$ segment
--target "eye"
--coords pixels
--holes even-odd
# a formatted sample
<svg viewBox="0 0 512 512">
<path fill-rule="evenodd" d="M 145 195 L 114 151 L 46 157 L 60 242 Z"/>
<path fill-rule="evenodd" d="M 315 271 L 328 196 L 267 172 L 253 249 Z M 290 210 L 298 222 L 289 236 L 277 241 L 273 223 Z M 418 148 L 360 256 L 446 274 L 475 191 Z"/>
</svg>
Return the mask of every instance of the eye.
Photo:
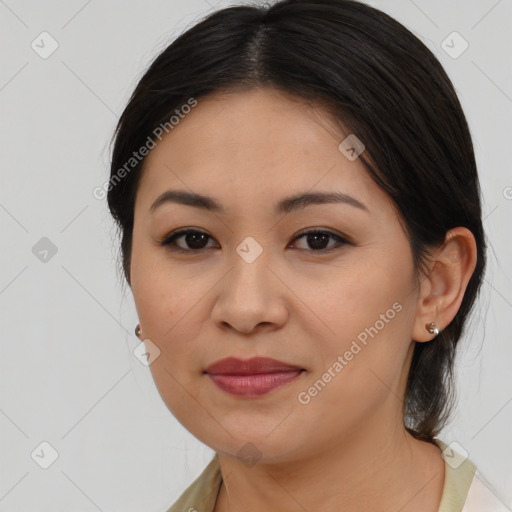
<svg viewBox="0 0 512 512">
<path fill-rule="evenodd" d="M 305 250 L 316 252 L 329 252 L 338 247 L 349 243 L 346 239 L 339 235 L 330 231 L 318 229 L 303 232 L 297 236 L 294 240 L 298 240 L 302 238 L 306 238 L 308 244 L 310 245 L 311 249 L 306 248 Z M 329 241 L 329 237 L 336 242 L 333 246 L 326 248 L 325 246 Z"/>
<path fill-rule="evenodd" d="M 209 239 L 214 240 L 206 233 L 196 229 L 181 229 L 165 237 L 158 245 L 165 246 L 174 251 L 187 252 L 199 252 L 205 249 L 213 248 L 206 246 Z M 350 243 L 347 239 L 331 231 L 318 229 L 301 232 L 294 238 L 294 242 L 304 238 L 310 246 L 310 248 L 301 248 L 299 249 L 313 252 L 329 252 L 338 247 Z M 336 242 L 329 247 L 329 240 Z M 177 241 L 181 240 L 181 246 Z"/>
<path fill-rule="evenodd" d="M 205 248 L 207 240 L 212 237 L 205 233 L 205 232 L 193 229 L 183 229 L 168 235 L 158 244 L 162 246 L 167 246 L 172 250 L 186 252 L 197 252 Z M 186 245 L 184 247 L 177 244 L 177 240 L 182 239 Z"/>
</svg>

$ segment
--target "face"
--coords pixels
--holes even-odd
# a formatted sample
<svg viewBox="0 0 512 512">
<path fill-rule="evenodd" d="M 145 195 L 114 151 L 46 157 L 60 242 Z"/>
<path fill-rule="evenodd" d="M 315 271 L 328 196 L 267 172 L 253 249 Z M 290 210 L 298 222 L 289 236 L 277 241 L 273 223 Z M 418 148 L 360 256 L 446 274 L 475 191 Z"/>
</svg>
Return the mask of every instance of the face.
<svg viewBox="0 0 512 512">
<path fill-rule="evenodd" d="M 263 461 L 284 461 L 311 455 L 358 437 L 380 436 L 402 425 L 399 395 L 403 393 L 412 345 L 411 340 L 417 297 L 410 245 L 388 196 L 371 180 L 359 158 L 350 158 L 338 148 L 346 136 L 324 110 L 270 88 L 200 98 L 196 107 L 147 155 L 135 205 L 131 270 L 131 285 L 144 339 L 157 346 L 161 353 L 149 366 L 163 401 L 187 430 L 217 452 L 235 455 L 253 449 Z M 291 366 L 252 367 L 239 365 L 207 372 L 213 363 L 231 356 L 244 361 L 257 357 L 271 358 Z M 157 199 L 170 190 L 208 196 L 213 204 L 164 199 L 151 209 Z M 352 197 L 347 201 L 285 200 L 305 194 L 335 194 Z"/>
</svg>

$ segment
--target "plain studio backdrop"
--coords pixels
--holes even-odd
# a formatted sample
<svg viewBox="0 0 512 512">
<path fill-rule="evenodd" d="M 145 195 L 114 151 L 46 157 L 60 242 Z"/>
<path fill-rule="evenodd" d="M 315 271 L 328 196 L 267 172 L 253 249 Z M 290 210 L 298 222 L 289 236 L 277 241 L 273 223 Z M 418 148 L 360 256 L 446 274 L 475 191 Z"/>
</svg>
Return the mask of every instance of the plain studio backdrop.
<svg viewBox="0 0 512 512">
<path fill-rule="evenodd" d="M 154 57 L 178 35 L 208 13 L 231 4 L 213 0 L 71 1 L 1 0 L 0 5 L 0 122 L 0 217 L 2 240 L 0 275 L 0 308 L 2 335 L 0 366 L 0 510 L 7 512 L 94 512 L 165 511 L 209 462 L 213 452 L 190 435 L 163 405 L 148 368 L 133 353 L 139 342 L 132 332 L 138 320 L 128 286 L 123 285 L 116 266 L 117 242 L 105 199 L 97 199 L 92 191 L 109 179 L 109 142 L 116 123 L 136 83 Z M 484 225 L 490 242 L 488 267 L 480 298 L 460 344 L 456 367 L 459 401 L 452 423 L 439 436 L 445 443 L 458 442 L 508 504 L 512 505 L 512 389 L 511 382 L 512 254 L 510 222 L 512 211 L 511 141 L 512 74 L 509 50 L 512 46 L 512 2 L 505 0 L 386 0 L 369 2 L 404 23 L 436 54 L 452 79 L 470 124 L 483 192 Z"/>
</svg>

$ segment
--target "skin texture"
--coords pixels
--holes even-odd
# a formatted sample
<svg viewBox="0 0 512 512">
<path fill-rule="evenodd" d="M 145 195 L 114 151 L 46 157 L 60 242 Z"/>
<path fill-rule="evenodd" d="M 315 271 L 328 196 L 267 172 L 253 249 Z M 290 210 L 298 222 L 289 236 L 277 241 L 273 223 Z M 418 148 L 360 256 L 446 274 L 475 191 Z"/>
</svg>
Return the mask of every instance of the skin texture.
<svg viewBox="0 0 512 512">
<path fill-rule="evenodd" d="M 434 252 L 427 275 L 415 281 L 411 249 L 389 197 L 371 180 L 359 159 L 350 161 L 337 147 L 346 136 L 322 108 L 272 89 L 262 88 L 199 99 L 198 104 L 148 155 L 136 199 L 130 281 L 144 340 L 149 339 L 162 351 L 150 367 L 162 400 L 186 429 L 219 454 L 224 483 L 220 491 L 215 511 L 290 511 L 315 510 L 354 512 L 364 510 L 437 512 L 444 482 L 444 462 L 437 446 L 413 439 L 403 427 L 403 396 L 414 343 L 433 340 L 424 324 L 435 321 L 441 330 L 455 317 L 476 262 L 476 246 L 471 232 L 461 227 L 449 231 L 445 244 Z M 265 355 L 306 369 L 297 379 L 259 398 L 232 397 L 217 388 L 203 370 L 213 362 L 230 355 L 244 359 Z M 402 307 L 361 349 L 307 404 L 299 403 L 298 394 L 307 390 L 348 350 L 361 332 L 373 325 L 397 302 Z M 285 214 L 274 212 L 274 205 L 283 198 L 300 192 L 345 192 L 365 204 L 369 212 L 344 204 L 315 205 Z M 226 213 L 214 213 L 187 205 L 166 203 L 150 213 L 150 206 L 160 194 L 172 188 L 211 196 L 224 206 Z M 210 238 L 189 246 L 184 236 L 175 243 L 189 252 L 180 253 L 158 243 L 177 228 L 193 228 L 207 233 Z M 340 245 L 331 237 L 323 245 L 298 234 L 306 228 L 334 232 L 351 242 Z M 235 249 L 250 235 L 264 250 L 251 264 L 244 260 Z M 236 454 L 245 446 L 256 463 L 246 464 Z"/>
</svg>

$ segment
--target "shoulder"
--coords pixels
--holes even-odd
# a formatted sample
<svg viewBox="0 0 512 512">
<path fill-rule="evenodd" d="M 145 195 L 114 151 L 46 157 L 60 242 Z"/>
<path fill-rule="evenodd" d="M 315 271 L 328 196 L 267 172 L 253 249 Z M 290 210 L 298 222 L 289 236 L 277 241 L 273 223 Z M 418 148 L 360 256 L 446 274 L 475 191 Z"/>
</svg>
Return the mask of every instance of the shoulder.
<svg viewBox="0 0 512 512">
<path fill-rule="evenodd" d="M 488 512 L 510 512 L 511 508 L 507 506 L 504 500 L 500 495 L 477 469 L 468 492 L 466 500 L 462 512 L 479 512 L 483 511 Z"/>
<path fill-rule="evenodd" d="M 192 512 L 196 511 L 207 512 L 213 512 L 215 504 L 222 480 L 218 456 L 216 453 L 213 458 L 203 471 L 189 486 L 178 499 L 166 512 Z"/>
<path fill-rule="evenodd" d="M 442 456 L 445 461 L 445 480 L 439 512 L 507 512 L 511 511 L 499 494 L 484 477 L 469 458 L 467 453 L 462 446 L 455 442 L 447 444 L 439 439 L 433 439 L 442 451 Z"/>
</svg>

